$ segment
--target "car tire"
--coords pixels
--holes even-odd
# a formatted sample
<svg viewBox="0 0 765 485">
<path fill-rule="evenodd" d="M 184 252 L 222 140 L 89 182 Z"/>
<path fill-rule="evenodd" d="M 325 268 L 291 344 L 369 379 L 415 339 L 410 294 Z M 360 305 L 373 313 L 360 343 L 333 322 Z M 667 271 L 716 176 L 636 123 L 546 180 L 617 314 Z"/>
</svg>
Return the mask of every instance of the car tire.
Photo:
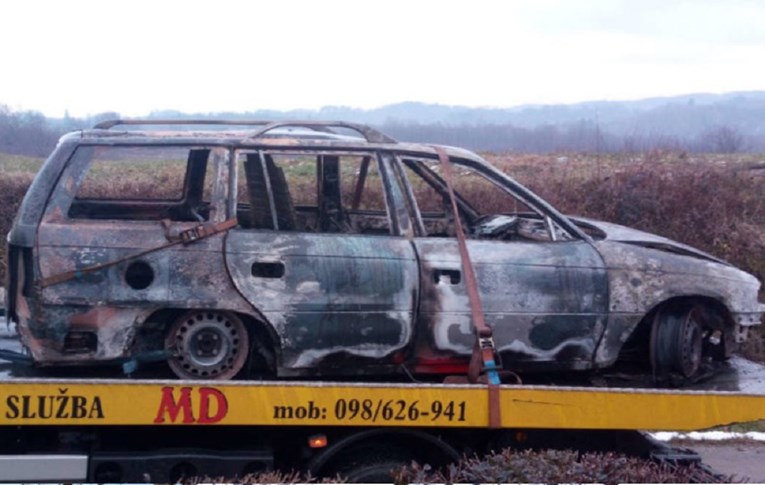
<svg viewBox="0 0 765 485">
<path fill-rule="evenodd" d="M 166 336 L 165 345 L 169 353 L 168 363 L 173 372 L 181 379 L 203 379 L 224 380 L 231 379 L 240 372 L 246 363 L 249 350 L 249 337 L 247 329 L 242 320 L 233 313 L 216 311 L 192 311 L 184 314 L 171 325 Z"/>
<path fill-rule="evenodd" d="M 661 380 L 671 377 L 678 377 L 685 380 L 692 379 L 699 371 L 705 358 L 704 351 L 704 343 L 706 331 L 697 315 L 699 307 L 695 305 L 677 305 L 660 309 L 654 318 L 650 340 L 650 358 L 654 377 Z"/>
</svg>

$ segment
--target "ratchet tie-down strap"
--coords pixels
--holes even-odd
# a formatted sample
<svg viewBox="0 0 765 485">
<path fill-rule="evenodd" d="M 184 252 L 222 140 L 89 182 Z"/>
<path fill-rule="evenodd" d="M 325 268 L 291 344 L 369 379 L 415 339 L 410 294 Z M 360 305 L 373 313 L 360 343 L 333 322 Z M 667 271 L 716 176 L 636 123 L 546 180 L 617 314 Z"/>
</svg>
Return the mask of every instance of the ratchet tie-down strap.
<svg viewBox="0 0 765 485">
<path fill-rule="evenodd" d="M 42 279 L 39 282 L 40 287 L 44 288 L 71 280 L 81 278 L 85 275 L 93 273 L 146 255 L 160 250 L 181 244 L 187 245 L 197 241 L 228 230 L 236 226 L 239 222 L 234 218 L 215 224 L 202 224 L 183 231 L 167 243 L 162 245 L 143 250 L 115 260 L 53 275 Z"/>
<path fill-rule="evenodd" d="M 486 324 L 478 290 L 477 282 L 473 266 L 468 252 L 461 220 L 453 189 L 451 164 L 448 155 L 441 147 L 433 146 L 443 167 L 444 179 L 446 183 L 452 208 L 456 234 L 466 289 L 470 307 L 473 326 L 476 334 L 476 339 L 468 370 L 468 380 L 472 383 L 478 382 L 482 372 L 487 380 L 489 395 L 489 428 L 499 428 L 501 424 L 501 412 L 499 390 L 500 381 L 498 361 L 491 328 Z"/>
</svg>

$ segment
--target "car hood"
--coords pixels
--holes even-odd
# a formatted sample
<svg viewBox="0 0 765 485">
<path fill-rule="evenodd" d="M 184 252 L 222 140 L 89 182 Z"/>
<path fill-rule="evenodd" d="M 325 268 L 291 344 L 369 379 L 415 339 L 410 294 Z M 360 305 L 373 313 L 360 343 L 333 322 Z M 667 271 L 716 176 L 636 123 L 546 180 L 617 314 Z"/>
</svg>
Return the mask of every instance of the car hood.
<svg viewBox="0 0 765 485">
<path fill-rule="evenodd" d="M 571 221 L 596 240 L 605 240 L 635 245 L 703 259 L 728 265 L 729 263 L 710 254 L 676 241 L 656 235 L 616 224 L 575 216 L 568 216 Z"/>
</svg>

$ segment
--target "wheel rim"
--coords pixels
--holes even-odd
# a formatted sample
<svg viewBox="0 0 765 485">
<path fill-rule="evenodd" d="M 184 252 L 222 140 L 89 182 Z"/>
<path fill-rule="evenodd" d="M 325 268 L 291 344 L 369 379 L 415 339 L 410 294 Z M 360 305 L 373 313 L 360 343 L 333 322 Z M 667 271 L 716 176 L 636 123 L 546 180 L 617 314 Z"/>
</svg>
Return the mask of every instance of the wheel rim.
<svg viewBox="0 0 765 485">
<path fill-rule="evenodd" d="M 650 357 L 655 376 L 664 378 L 671 374 L 675 374 L 684 378 L 691 378 L 699 372 L 704 356 L 704 348 L 705 330 L 696 317 L 696 308 L 691 308 L 668 310 L 657 315 L 652 330 L 650 344 Z"/>
<path fill-rule="evenodd" d="M 230 379 L 241 370 L 246 360 L 249 343 L 246 329 L 241 320 L 231 314 L 216 312 L 194 312 L 185 315 L 174 323 L 168 335 L 166 344 L 171 353 L 169 363 L 172 370 L 181 378 L 204 379 Z"/>
<path fill-rule="evenodd" d="M 679 335 L 680 342 L 679 343 L 678 363 L 679 371 L 686 377 L 690 377 L 697 373 L 702 361 L 703 351 L 703 330 L 700 325 L 694 317 L 694 310 L 690 310 L 685 316 Z"/>
</svg>

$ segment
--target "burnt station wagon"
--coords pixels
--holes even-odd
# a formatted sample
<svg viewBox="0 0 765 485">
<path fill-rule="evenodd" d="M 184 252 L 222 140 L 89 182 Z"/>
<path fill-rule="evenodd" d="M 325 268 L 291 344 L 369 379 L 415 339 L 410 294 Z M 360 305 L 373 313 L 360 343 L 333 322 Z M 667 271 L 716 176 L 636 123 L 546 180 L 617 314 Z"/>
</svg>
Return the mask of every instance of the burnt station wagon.
<svg viewBox="0 0 765 485">
<path fill-rule="evenodd" d="M 30 186 L 8 239 L 9 271 L 7 313 L 34 361 L 43 366 L 116 362 L 163 351 L 172 370 L 182 378 L 230 379 L 238 374 L 251 376 L 372 375 L 445 375 L 465 372 L 476 341 L 456 233 L 457 217 L 463 228 L 483 310 L 504 368 L 519 372 L 554 372 L 605 368 L 623 360 L 636 362 L 657 375 L 695 376 L 708 362 L 724 360 L 749 326 L 759 323 L 763 309 L 757 300 L 759 284 L 755 278 L 710 255 L 657 236 L 606 223 L 567 217 L 470 151 L 443 147 L 454 172 L 454 212 L 438 153 L 431 145 L 400 143 L 367 126 L 338 122 L 129 121 L 102 122 L 93 129 L 65 135 Z M 157 125 L 183 125 L 160 131 Z"/>
</svg>

